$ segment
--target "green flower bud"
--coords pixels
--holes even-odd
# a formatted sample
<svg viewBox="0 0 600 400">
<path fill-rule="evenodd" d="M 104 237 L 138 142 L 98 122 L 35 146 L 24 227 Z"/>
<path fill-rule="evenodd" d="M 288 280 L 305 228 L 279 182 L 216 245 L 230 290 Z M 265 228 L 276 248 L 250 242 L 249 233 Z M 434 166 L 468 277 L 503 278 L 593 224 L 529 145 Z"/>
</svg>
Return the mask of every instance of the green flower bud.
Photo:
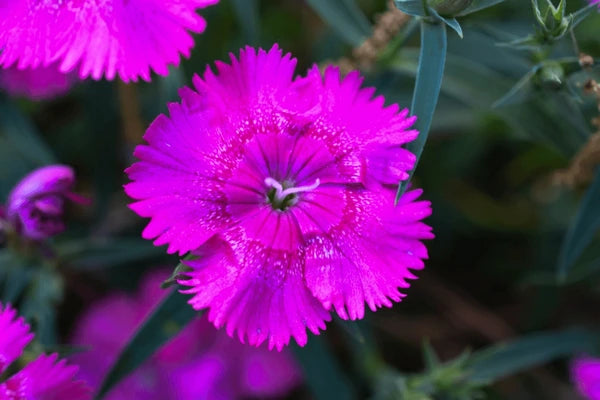
<svg viewBox="0 0 600 400">
<path fill-rule="evenodd" d="M 565 77 L 564 70 L 560 63 L 554 62 L 549 62 L 541 68 L 538 74 L 538 78 L 540 83 L 542 87 L 555 90 L 559 89 L 562 85 Z"/>
</svg>

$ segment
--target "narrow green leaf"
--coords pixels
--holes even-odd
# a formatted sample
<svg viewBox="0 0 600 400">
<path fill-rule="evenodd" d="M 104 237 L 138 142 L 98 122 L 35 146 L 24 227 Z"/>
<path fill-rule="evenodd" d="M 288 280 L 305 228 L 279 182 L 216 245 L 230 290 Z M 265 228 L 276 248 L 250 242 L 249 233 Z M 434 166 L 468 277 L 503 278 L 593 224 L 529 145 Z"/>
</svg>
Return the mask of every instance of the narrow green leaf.
<svg viewBox="0 0 600 400">
<path fill-rule="evenodd" d="M 173 337 L 191 321 L 201 313 L 196 312 L 187 302 L 187 297 L 173 289 L 163 301 L 159 303 L 139 328 L 131 340 L 124 348 L 113 366 L 104 379 L 96 399 L 100 399 L 107 393 L 119 382 L 138 367 L 164 344 Z"/>
<path fill-rule="evenodd" d="M 368 19 L 360 9 L 354 0 L 307 0 L 308 4 L 319 14 L 321 18 L 329 24 L 340 37 L 350 45 L 355 46 L 359 46 L 365 39 L 371 35 L 372 29 Z"/>
<path fill-rule="evenodd" d="M 529 90 L 526 89 L 531 89 L 532 78 L 534 77 L 541 66 L 538 65 L 533 68 L 526 74 L 502 97 L 492 104 L 492 108 L 500 107 L 504 105 L 511 104 L 518 100 L 520 96 L 524 94 Z"/>
<path fill-rule="evenodd" d="M 39 166 L 55 163 L 56 160 L 50 149 L 42 139 L 33 123 L 26 117 L 8 100 L 0 95 L 0 131 L 13 145 L 20 155 L 29 161 L 34 165 Z"/>
<path fill-rule="evenodd" d="M 36 340 L 45 345 L 55 345 L 57 341 L 56 310 L 63 298 L 64 288 L 64 283 L 62 278 L 56 269 L 49 266 L 32 266 L 31 272 L 32 276 L 22 296 L 22 300 L 20 306 L 20 312 L 32 325 L 32 330 L 36 332 Z"/>
<path fill-rule="evenodd" d="M 415 127 L 420 133 L 416 140 L 410 143 L 406 148 L 416 155 L 417 160 L 409 178 L 400 184 L 397 196 L 397 201 L 404 192 L 416 168 L 426 142 L 441 88 L 447 49 L 447 42 L 446 25 L 442 23 L 432 23 L 421 21 L 421 47 L 411 110 L 412 114 L 418 117 Z"/>
<path fill-rule="evenodd" d="M 463 32 L 461 27 L 459 23 L 456 19 L 457 18 L 446 18 L 437 13 L 434 9 L 430 9 L 430 11 L 433 16 L 447 25 L 457 33 L 462 40 L 463 36 Z"/>
<path fill-rule="evenodd" d="M 568 230 L 562 245 L 558 262 L 558 275 L 560 282 L 565 280 L 571 267 L 581 255 L 585 249 L 591 242 L 595 235 L 600 229 L 600 168 L 599 168 L 591 185 L 584 196 L 576 216 L 573 221 Z"/>
<path fill-rule="evenodd" d="M 56 248 L 57 254 L 63 263 L 74 268 L 91 270 L 95 269 L 108 268 L 140 261 L 159 258 L 165 254 L 163 248 L 154 246 L 151 242 L 140 238 L 122 237 L 117 237 L 98 240 L 82 239 L 59 243 Z"/>
<path fill-rule="evenodd" d="M 494 345 L 487 349 L 474 353 L 467 366 L 471 371 L 470 379 L 476 381 L 487 381 L 492 382 L 551 361 L 555 359 L 583 352 L 593 352 L 598 344 L 596 336 L 591 332 L 580 330 L 569 330 L 565 331 L 537 333 L 515 339 L 509 342 Z"/>
<path fill-rule="evenodd" d="M 584 7 L 581 9 L 572 14 L 572 20 L 570 26 L 571 30 L 575 27 L 585 19 L 590 13 L 596 9 L 597 9 L 597 4 L 589 4 L 588 6 Z"/>
<path fill-rule="evenodd" d="M 56 159 L 30 119 L 25 115 L 9 100 L 0 93 L 0 199 L 4 199 L 11 189 L 21 178 L 34 169 L 46 165 L 56 163 Z"/>
<path fill-rule="evenodd" d="M 329 399 L 344 400 L 355 399 L 356 395 L 349 379 L 340 368 L 340 366 L 322 336 L 311 336 L 306 346 L 301 348 L 296 345 L 292 345 L 291 348 L 304 373 L 305 380 L 316 400 L 331 400 Z"/>
<path fill-rule="evenodd" d="M 505 1 L 506 0 L 475 0 L 472 4 L 459 14 L 458 16 L 462 16 L 476 12 L 493 6 Z"/>
<path fill-rule="evenodd" d="M 258 46 L 260 37 L 259 12 L 259 0 L 233 0 L 234 11 L 242 31 L 242 34 L 246 44 Z"/>
<path fill-rule="evenodd" d="M 428 16 L 428 8 L 426 5 L 426 1 L 422 0 L 395 0 L 396 7 L 405 13 L 414 16 L 422 16 L 420 17 Z"/>
</svg>

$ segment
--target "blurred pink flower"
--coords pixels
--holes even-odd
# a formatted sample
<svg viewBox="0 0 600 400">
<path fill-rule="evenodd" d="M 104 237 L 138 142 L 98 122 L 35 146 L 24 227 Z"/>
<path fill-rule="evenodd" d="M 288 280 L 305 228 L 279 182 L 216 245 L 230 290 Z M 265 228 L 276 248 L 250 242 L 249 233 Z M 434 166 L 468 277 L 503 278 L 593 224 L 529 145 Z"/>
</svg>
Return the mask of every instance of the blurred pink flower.
<svg viewBox="0 0 600 400">
<path fill-rule="evenodd" d="M 383 96 L 373 98 L 374 88 L 361 88 L 362 79 L 356 71 L 342 79 L 337 68 L 329 67 L 323 77 L 315 65 L 305 77 L 294 78 L 296 60 L 275 46 L 269 52 L 246 47 L 237 59 L 231 54 L 231 66 L 217 61 L 217 75 L 208 68 L 203 78 L 196 76 L 193 81 L 197 92 L 185 87 L 180 92 L 182 102 L 169 104 L 170 117 L 161 114 L 150 126 L 144 138 L 149 144 L 136 147 L 135 156 L 140 160 L 126 171 L 133 182 L 125 186 L 127 194 L 138 201 L 129 206 L 142 217 L 152 218 L 143 232 L 144 239 L 156 238 L 155 245 L 169 244 L 168 253 L 193 251 L 197 258 L 183 262 L 193 269 L 179 283 L 191 287 L 184 292 L 195 294 L 189 303 L 196 309 L 209 308 L 209 318 L 217 327 L 226 326 L 227 333 L 257 346 L 267 339 L 270 348 L 282 349 L 293 336 L 300 346 L 307 342 L 306 328 L 318 335 L 333 308 L 342 319 L 363 319 L 365 302 L 372 311 L 403 299 L 398 288 L 408 288 L 414 270 L 422 269 L 428 252 L 421 240 L 433 238 L 430 227 L 420 221 L 431 214 L 430 202 L 418 200 L 421 190 L 407 191 L 395 207 L 394 202 L 398 181 L 406 179 L 416 157 L 401 146 L 417 138 L 418 132 L 410 129 L 415 119 L 395 104 L 385 108 Z"/>
<path fill-rule="evenodd" d="M 579 392 L 591 400 L 600 400 L 600 359 L 596 359 L 589 357 L 583 357 L 574 361 L 571 367 L 572 378 Z"/>
<path fill-rule="evenodd" d="M 72 75 L 63 73 L 59 71 L 57 65 L 53 65 L 46 67 L 40 67 L 36 69 L 25 69 L 21 70 L 13 67 L 4 70 L 0 70 L 0 89 L 5 90 L 10 96 L 23 96 L 35 100 L 41 100 L 48 99 L 59 96 L 66 93 L 71 86 L 74 80 Z"/>
<path fill-rule="evenodd" d="M 587 0 L 591 3 L 590 4 L 594 5 L 592 4 L 597 4 L 600 8 L 600 0 Z"/>
<path fill-rule="evenodd" d="M 60 72 L 68 72 L 78 68 L 80 78 L 91 77 L 96 80 L 104 76 L 111 81 L 118 74 L 123 81 L 150 80 L 150 69 L 161 75 L 166 75 L 170 64 L 179 65 L 181 55 L 188 57 L 195 42 L 189 32 L 200 33 L 206 28 L 206 21 L 196 13 L 198 9 L 214 4 L 219 0 L 90 0 L 12 0 L 0 2 L 0 67 L 7 68 L 15 64 L 18 69 L 38 69 L 58 61 Z"/>
<path fill-rule="evenodd" d="M 35 240 L 40 240 L 58 234 L 64 230 L 63 211 L 65 199 L 84 203 L 86 200 L 72 192 L 75 181 L 75 176 L 73 171 L 70 167 L 62 165 L 50 165 L 33 171 L 22 179 L 9 194 L 6 213 L 6 217 L 20 235 Z"/>
<path fill-rule="evenodd" d="M 288 352 L 273 353 L 263 348 L 255 348 L 244 346 L 214 329 L 205 318 L 200 318 L 190 324 L 136 371 L 115 387 L 107 396 L 106 400 L 128 400 L 132 399 L 159 400 L 175 399 L 180 400 L 258 398 L 283 396 L 301 382 L 300 371 Z M 156 272 L 148 275 L 143 281 L 137 295 L 113 294 L 92 305 L 79 321 L 74 332 L 73 343 L 90 349 L 72 356 L 71 360 L 80 365 L 79 375 L 93 387 L 97 387 L 123 347 L 152 308 L 167 293 L 160 289 L 160 283 L 169 276 L 162 272 Z"/>
<path fill-rule="evenodd" d="M 58 360 L 57 354 L 46 355 L 42 354 L 8 379 L 0 384 L 0 400 L 19 400 L 23 399 L 50 400 L 66 399 L 73 400 L 83 400 L 92 398 L 90 391 L 83 382 L 72 380 L 78 370 L 76 366 L 67 365 L 65 360 Z M 21 356 L 26 345 L 35 337 L 30 331 L 30 327 L 24 322 L 23 318 L 16 318 L 16 311 L 9 306 L 0 305 L 0 373 L 4 373 L 9 366 Z"/>
</svg>

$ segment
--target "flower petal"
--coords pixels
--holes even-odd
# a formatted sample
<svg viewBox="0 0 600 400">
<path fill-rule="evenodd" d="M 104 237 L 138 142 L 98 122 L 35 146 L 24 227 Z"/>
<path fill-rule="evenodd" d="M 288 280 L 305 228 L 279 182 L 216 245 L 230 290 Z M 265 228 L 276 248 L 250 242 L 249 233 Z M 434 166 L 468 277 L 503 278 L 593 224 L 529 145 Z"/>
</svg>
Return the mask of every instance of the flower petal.
<svg viewBox="0 0 600 400">
<path fill-rule="evenodd" d="M 431 213 L 430 204 L 424 201 L 412 202 L 401 202 L 394 208 L 392 191 L 386 193 L 364 192 L 349 192 L 342 222 L 325 233 L 308 236 L 305 251 L 305 276 L 308 287 L 327 309 L 333 307 L 342 319 L 361 319 L 364 315 L 364 303 L 373 311 L 382 306 L 391 307 L 392 301 L 399 302 L 404 295 L 397 289 L 409 287 L 408 279 L 416 278 L 411 271 L 424 268 L 423 259 L 427 258 L 427 250 L 420 240 L 432 238 L 431 229 L 418 221 Z M 410 199 L 415 193 L 408 192 L 406 196 Z"/>
<path fill-rule="evenodd" d="M 7 67 L 17 63 L 19 69 L 47 66 L 55 61 L 59 61 L 61 72 L 71 71 L 79 64 L 79 75 L 82 79 L 90 76 L 95 80 L 104 76 L 112 80 L 117 74 L 126 82 L 140 78 L 150 80 L 150 69 L 161 75 L 166 75 L 170 64 L 178 65 L 181 55 L 188 57 L 194 42 L 188 31 L 201 33 L 207 24 L 195 10 L 215 3 L 219 0 L 175 0 L 83 1 L 22 1 L 4 2 L 0 7 L 3 17 L 0 23 L 0 47 L 4 49 L 0 55 L 0 66 Z"/>
<path fill-rule="evenodd" d="M 22 353 L 26 345 L 33 339 L 34 335 L 30 331 L 30 327 L 25 322 L 22 317 L 17 317 L 16 311 L 8 305 L 3 307 L 0 303 L 0 331 L 3 335 L 0 335 L 0 373 L 4 372 L 10 364 L 18 358 Z"/>
<path fill-rule="evenodd" d="M 301 261 L 295 253 L 266 247 L 261 243 L 245 238 L 243 229 L 236 228 L 210 240 L 195 253 L 199 258 L 184 262 L 194 270 L 187 274 L 190 279 L 181 279 L 180 284 L 191 287 L 183 292 L 195 294 L 189 303 L 196 309 L 209 308 L 209 319 L 217 327 L 225 326 L 230 337 L 235 331 L 241 341 L 257 346 L 267 340 L 269 348 L 281 350 L 292 336 L 302 347 L 307 341 L 306 328 L 318 335 L 319 329 L 325 329 L 324 322 L 330 319 L 329 314 L 310 293 L 304 284 Z"/>
</svg>

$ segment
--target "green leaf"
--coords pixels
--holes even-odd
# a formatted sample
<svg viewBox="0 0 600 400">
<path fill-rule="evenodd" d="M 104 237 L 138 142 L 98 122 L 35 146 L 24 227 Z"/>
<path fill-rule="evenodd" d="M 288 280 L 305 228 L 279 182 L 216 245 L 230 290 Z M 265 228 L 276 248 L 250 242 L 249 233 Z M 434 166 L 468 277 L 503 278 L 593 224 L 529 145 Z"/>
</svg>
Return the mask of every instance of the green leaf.
<svg viewBox="0 0 600 400">
<path fill-rule="evenodd" d="M 571 15 L 572 16 L 572 20 L 570 26 L 571 30 L 572 29 L 581 23 L 592 11 L 597 10 L 597 4 L 589 4 L 589 5 L 579 10 Z"/>
<path fill-rule="evenodd" d="M 163 248 L 154 246 L 151 242 L 140 238 L 118 237 L 116 238 L 75 240 L 61 243 L 56 247 L 57 254 L 61 261 L 75 268 L 92 270 L 117 266 L 131 263 L 148 259 L 155 259 L 165 254 Z"/>
<path fill-rule="evenodd" d="M 430 9 L 430 12 L 434 17 L 443 22 L 447 25 L 457 33 L 462 40 L 463 37 L 463 32 L 461 27 L 456 18 L 446 18 L 442 16 L 433 9 Z"/>
<path fill-rule="evenodd" d="M 356 47 L 360 45 L 365 39 L 371 35 L 372 29 L 368 20 L 354 0 L 307 0 L 308 3 L 322 19 L 328 23 L 340 37 L 350 45 Z"/>
<path fill-rule="evenodd" d="M 404 192 L 416 168 L 426 142 L 441 88 L 446 56 L 447 42 L 446 25 L 442 23 L 432 23 L 421 21 L 421 47 L 411 110 L 412 114 L 418 117 L 415 127 L 420 133 L 416 140 L 408 144 L 407 149 L 417 156 L 417 160 L 409 178 L 401 183 L 398 190 L 397 201 Z"/>
<path fill-rule="evenodd" d="M 3 304 L 11 303 L 15 305 L 26 287 L 30 284 L 33 276 L 33 269 L 28 260 L 24 259 L 16 254 L 8 248 L 0 249 L 0 298 Z"/>
<path fill-rule="evenodd" d="M 58 306 L 63 299 L 64 285 L 62 278 L 55 268 L 45 265 L 43 266 L 34 266 L 31 272 L 33 276 L 23 294 L 23 298 L 20 308 L 21 313 L 32 325 L 32 330 L 36 332 L 36 340 L 45 345 L 54 345 L 57 341 L 56 312 Z"/>
<path fill-rule="evenodd" d="M 494 108 L 500 107 L 504 105 L 511 104 L 523 97 L 522 95 L 526 94 L 531 91 L 532 78 L 534 77 L 541 66 L 539 65 L 533 68 L 518 81 L 507 93 L 491 105 Z"/>
<path fill-rule="evenodd" d="M 322 336 L 311 336 L 306 346 L 302 348 L 292 344 L 291 348 L 304 373 L 305 380 L 315 399 L 320 400 L 328 400 L 333 399 L 340 400 L 355 399 L 356 395 L 349 379 L 340 368 L 340 366 Z"/>
<path fill-rule="evenodd" d="M 3 200 L 10 190 L 21 178 L 34 169 L 46 165 L 56 163 L 56 159 L 44 141 L 31 120 L 25 115 L 11 102 L 0 94 L 0 200 Z"/>
<path fill-rule="evenodd" d="M 259 0 L 233 0 L 234 11 L 238 21 L 239 25 L 241 28 L 245 43 L 252 45 L 258 45 L 260 37 L 260 31 L 259 4 Z"/>
<path fill-rule="evenodd" d="M 34 165 L 45 165 L 55 163 L 56 160 L 50 149 L 42 139 L 33 122 L 24 115 L 12 104 L 6 99 L 0 96 L 0 131 L 13 145 L 20 155 L 29 161 Z"/>
<path fill-rule="evenodd" d="M 562 245 L 558 262 L 558 275 L 559 281 L 564 281 L 567 277 L 569 271 L 572 266 L 578 259 L 600 229 L 600 168 L 599 168 L 591 185 L 584 196 L 576 216 L 573 221 L 568 230 Z"/>
<path fill-rule="evenodd" d="M 462 12 L 457 15 L 459 16 L 463 16 L 494 6 L 506 0 L 474 0 L 472 4 L 463 11 Z"/>
<path fill-rule="evenodd" d="M 423 17 L 425 16 L 429 16 L 429 11 L 425 0 L 395 0 L 396 7 L 405 13 L 410 15 Z"/>
<path fill-rule="evenodd" d="M 173 289 L 164 300 L 155 307 L 153 311 L 146 319 L 123 350 L 106 376 L 95 399 L 99 399 L 125 377 L 136 369 L 163 345 L 173 337 L 191 321 L 200 314 L 187 303 L 187 297 Z"/>
<path fill-rule="evenodd" d="M 580 330 L 566 330 L 568 331 L 536 333 L 504 343 L 494 345 L 487 349 L 474 353 L 469 361 L 468 366 L 471 371 L 470 380 L 492 382 L 517 373 L 551 361 L 558 358 L 584 352 L 593 352 L 598 344 L 595 335 L 591 332 Z"/>
</svg>

